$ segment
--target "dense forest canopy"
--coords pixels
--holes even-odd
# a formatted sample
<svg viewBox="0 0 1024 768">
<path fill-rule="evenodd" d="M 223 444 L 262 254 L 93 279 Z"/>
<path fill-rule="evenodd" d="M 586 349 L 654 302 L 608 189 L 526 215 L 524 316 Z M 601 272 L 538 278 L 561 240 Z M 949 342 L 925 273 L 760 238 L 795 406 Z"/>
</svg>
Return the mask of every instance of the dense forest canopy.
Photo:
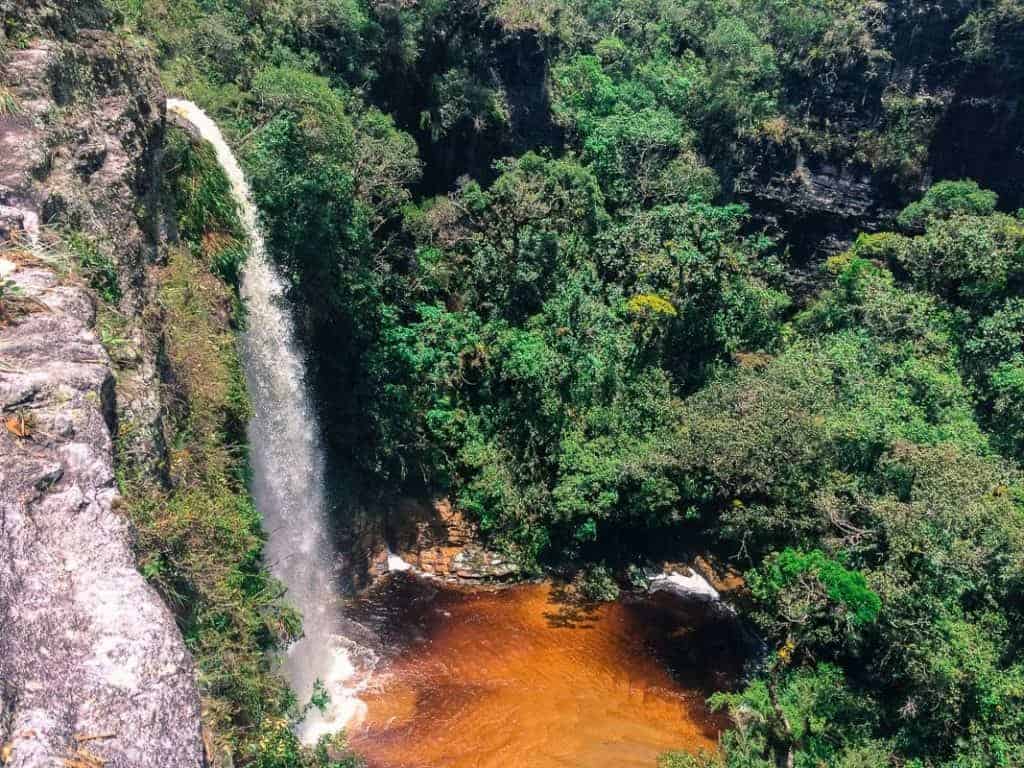
<svg viewBox="0 0 1024 768">
<path fill-rule="evenodd" d="M 233 134 L 259 199 L 271 247 L 289 276 L 307 332 L 334 452 L 375 482 L 447 492 L 498 545 L 528 567 L 623 558 L 621 543 L 671 536 L 703 537 L 747 573 L 750 615 L 771 646 L 768 660 L 743 691 L 714 698 L 734 719 L 717 755 L 665 757 L 666 766 L 976 767 L 1024 765 L 1024 212 L 1024 4 L 1019 0 L 623 0 L 110 0 L 115 20 L 131 43 L 152 47 L 170 92 L 199 101 Z M 254 765 L 292 765 L 263 754 Z"/>
</svg>

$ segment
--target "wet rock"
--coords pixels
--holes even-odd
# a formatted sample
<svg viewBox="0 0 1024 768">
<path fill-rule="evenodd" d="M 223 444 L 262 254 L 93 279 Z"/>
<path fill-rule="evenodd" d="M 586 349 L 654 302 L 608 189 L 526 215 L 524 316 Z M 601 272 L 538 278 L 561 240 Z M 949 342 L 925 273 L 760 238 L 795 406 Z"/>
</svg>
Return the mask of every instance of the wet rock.
<svg viewBox="0 0 1024 768">
<path fill-rule="evenodd" d="M 499 555 L 477 546 L 470 545 L 464 548 L 452 558 L 450 569 L 461 579 L 472 580 L 501 580 L 511 578 L 518 574 L 519 570 L 518 566 Z"/>
<path fill-rule="evenodd" d="M 387 540 L 396 556 L 420 573 L 445 580 L 472 582 L 510 580 L 519 573 L 519 566 L 500 554 L 483 548 L 476 528 L 445 497 L 428 503 L 415 499 L 407 498 L 399 501 L 387 516 Z"/>
</svg>

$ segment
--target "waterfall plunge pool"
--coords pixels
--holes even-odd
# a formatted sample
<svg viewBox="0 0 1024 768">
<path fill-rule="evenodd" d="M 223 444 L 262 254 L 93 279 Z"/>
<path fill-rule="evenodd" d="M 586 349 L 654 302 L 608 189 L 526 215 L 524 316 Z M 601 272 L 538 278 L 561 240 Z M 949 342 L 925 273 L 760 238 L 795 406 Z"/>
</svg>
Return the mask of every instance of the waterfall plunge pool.
<svg viewBox="0 0 1024 768">
<path fill-rule="evenodd" d="M 406 573 L 394 573 L 350 609 L 350 614 L 378 635 L 383 658 L 361 695 L 366 707 L 362 722 L 349 724 L 350 741 L 373 768 L 653 768 L 664 751 L 713 749 L 727 718 L 709 711 L 704 701 L 713 691 L 731 688 L 740 677 L 744 644 L 733 618 L 662 593 L 593 606 L 570 603 L 562 589 L 549 583 L 523 585 L 494 591 L 464 590 L 440 586 Z"/>
</svg>

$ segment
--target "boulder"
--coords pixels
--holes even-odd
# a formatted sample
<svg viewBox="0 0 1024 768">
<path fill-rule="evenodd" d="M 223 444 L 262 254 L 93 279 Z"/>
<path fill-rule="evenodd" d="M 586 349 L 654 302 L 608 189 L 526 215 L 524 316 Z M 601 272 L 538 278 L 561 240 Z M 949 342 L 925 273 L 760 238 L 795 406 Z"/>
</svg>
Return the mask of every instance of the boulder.
<svg viewBox="0 0 1024 768">
<path fill-rule="evenodd" d="M 392 551 L 387 570 L 405 570 L 399 563 L 406 564 L 419 573 L 445 580 L 470 582 L 507 580 L 515 577 L 519 571 L 518 565 L 499 553 L 488 550 L 481 544 L 478 531 L 445 497 L 428 502 L 417 499 L 406 498 L 399 501 L 388 514 L 386 537 Z"/>
</svg>

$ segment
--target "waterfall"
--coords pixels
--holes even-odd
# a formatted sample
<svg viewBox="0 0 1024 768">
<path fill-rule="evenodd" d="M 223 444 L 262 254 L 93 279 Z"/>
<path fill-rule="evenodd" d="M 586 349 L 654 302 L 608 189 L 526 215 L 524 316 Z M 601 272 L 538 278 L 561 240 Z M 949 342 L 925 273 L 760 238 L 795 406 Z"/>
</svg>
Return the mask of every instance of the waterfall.
<svg viewBox="0 0 1024 768">
<path fill-rule="evenodd" d="M 323 713 L 313 709 L 299 728 L 299 737 L 311 744 L 322 734 L 336 732 L 366 710 L 358 697 L 359 683 L 354 658 L 358 648 L 341 634 L 343 620 L 325 487 L 325 462 L 316 414 L 307 388 L 304 363 L 296 345 L 293 322 L 284 301 L 284 286 L 267 253 L 256 206 L 241 168 L 214 121 L 192 102 L 170 99 L 167 105 L 170 118 L 212 145 L 231 186 L 250 245 L 250 253 L 241 275 L 241 295 L 247 310 L 247 320 L 241 342 L 244 371 L 253 411 L 248 430 L 253 475 L 252 494 L 268 535 L 265 556 L 271 571 L 287 588 L 287 600 L 302 612 L 304 636 L 288 648 L 282 670 L 302 704 L 310 700 L 317 679 L 323 683 L 331 700 Z"/>
</svg>

